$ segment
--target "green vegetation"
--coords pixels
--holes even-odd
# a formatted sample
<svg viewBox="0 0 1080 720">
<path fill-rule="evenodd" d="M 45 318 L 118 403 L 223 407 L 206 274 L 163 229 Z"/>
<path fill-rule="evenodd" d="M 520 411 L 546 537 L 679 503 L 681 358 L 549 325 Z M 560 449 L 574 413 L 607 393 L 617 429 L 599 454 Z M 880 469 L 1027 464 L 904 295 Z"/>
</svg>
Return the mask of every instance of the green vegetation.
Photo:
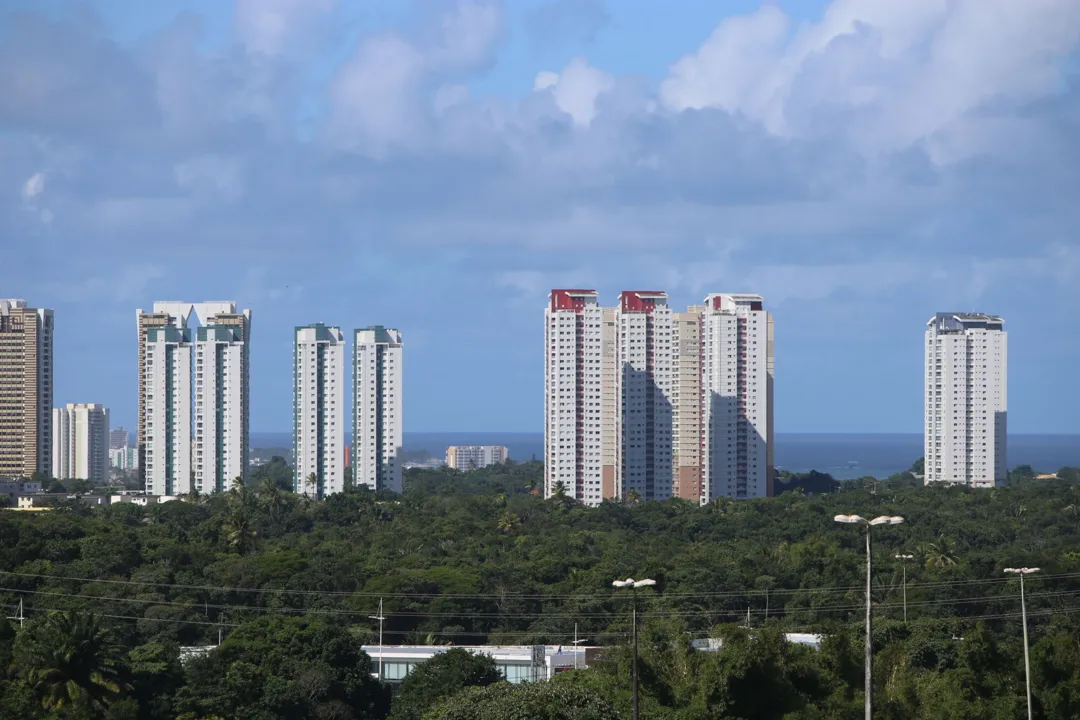
<svg viewBox="0 0 1080 720">
<path fill-rule="evenodd" d="M 1018 584 L 1001 573 L 1004 567 L 1041 567 L 1027 583 L 1036 718 L 1080 718 L 1080 651 L 1075 599 L 1080 593 L 1080 485 L 1066 468 L 1055 481 L 1017 474 L 1013 486 L 990 491 L 920 487 L 909 472 L 886 480 L 833 484 L 827 476 L 787 478 L 793 490 L 771 499 L 747 502 L 717 501 L 703 508 L 685 501 L 607 503 L 598 509 L 581 508 L 563 494 L 546 501 L 536 494 L 543 471 L 538 463 L 512 464 L 468 473 L 440 470 L 407 472 L 404 496 L 355 490 L 319 502 L 291 493 L 291 469 L 272 459 L 247 486 L 219 495 L 144 507 L 128 504 L 89 509 L 69 504 L 44 513 L 0 512 L 0 605 L 12 616 L 23 601 L 26 623 L 0 622 L 0 719 L 235 720 L 349 718 L 441 720 L 629 718 L 629 600 L 611 589 L 613 578 L 652 577 L 658 586 L 640 594 L 642 717 L 685 720 L 834 720 L 861 717 L 864 548 L 857 530 L 831 521 L 837 513 L 903 514 L 906 524 L 875 530 L 876 718 L 999 719 L 1025 716 Z M 566 672 L 548 684 L 512 687 L 495 680 L 488 660 L 450 653 L 413 672 L 395 701 L 372 676 L 373 664 L 360 646 L 374 643 L 379 599 L 384 601 L 386 644 L 569 644 L 575 632 L 608 649 L 588 670 Z M 783 632 L 824 633 L 821 650 L 786 643 Z M 219 649 L 180 664 L 180 647 L 218 644 Z M 692 650 L 694 637 L 724 638 L 719 653 Z M 908 620 L 904 623 L 901 552 L 916 556 L 907 566 Z"/>
</svg>

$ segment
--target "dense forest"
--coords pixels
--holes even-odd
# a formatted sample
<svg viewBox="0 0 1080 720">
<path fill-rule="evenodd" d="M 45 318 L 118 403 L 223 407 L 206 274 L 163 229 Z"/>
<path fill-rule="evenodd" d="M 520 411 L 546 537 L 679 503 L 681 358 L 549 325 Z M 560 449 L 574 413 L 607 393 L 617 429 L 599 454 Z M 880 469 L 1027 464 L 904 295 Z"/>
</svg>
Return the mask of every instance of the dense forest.
<svg viewBox="0 0 1080 720">
<path fill-rule="evenodd" d="M 921 488 L 912 474 L 840 484 L 823 475 L 785 478 L 780 497 L 746 502 L 612 502 L 591 510 L 560 496 L 544 501 L 536 492 L 543 468 L 532 462 L 466 473 L 443 470 L 408 471 L 404 495 L 351 491 L 317 503 L 286 491 L 292 474 L 278 458 L 263 466 L 249 484 L 223 495 L 143 507 L 129 503 L 89 509 L 73 503 L 42 512 L 0 511 L 0 603 L 14 620 L 0 623 L 0 718 L 251 720 L 285 718 L 459 720 L 630 717 L 629 604 L 611 580 L 650 577 L 658 583 L 640 596 L 643 718 L 812 720 L 861 717 L 865 550 L 859 530 L 832 522 L 837 513 L 902 515 L 905 524 L 874 530 L 875 675 L 877 718 L 1022 718 L 1025 714 L 1019 587 L 1004 567 L 1040 567 L 1026 582 L 1036 718 L 1080 718 L 1080 604 L 1080 485 L 1068 470 L 1057 480 L 1036 480 L 1025 468 L 1006 489 Z M 607 651 L 587 670 L 566 672 L 547 683 L 511 687 L 500 681 L 490 661 L 462 652 L 446 653 L 412 674 L 393 695 L 371 675 L 371 661 L 360 647 L 376 638 L 378 601 L 384 601 L 386 644 L 434 643 L 447 645 L 569 643 L 576 629 Z M 823 633 L 819 650 L 786 643 L 784 632 Z M 207 655 L 180 663 L 181 646 L 220 645 Z M 693 638 L 724 638 L 720 652 L 694 651 Z"/>
</svg>

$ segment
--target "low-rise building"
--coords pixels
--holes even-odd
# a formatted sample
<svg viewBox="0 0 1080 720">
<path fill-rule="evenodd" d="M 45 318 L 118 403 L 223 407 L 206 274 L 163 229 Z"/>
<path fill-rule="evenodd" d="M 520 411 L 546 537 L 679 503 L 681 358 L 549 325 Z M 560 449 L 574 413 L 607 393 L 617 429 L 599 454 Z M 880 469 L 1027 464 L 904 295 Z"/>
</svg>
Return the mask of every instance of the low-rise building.
<svg viewBox="0 0 1080 720">
<path fill-rule="evenodd" d="M 0 481 L 0 497 L 6 497 L 8 507 L 18 507 L 18 498 L 22 495 L 28 495 L 42 492 L 42 487 L 40 482 L 30 481 Z"/>
<path fill-rule="evenodd" d="M 451 446 L 446 449 L 445 459 L 446 465 L 453 469 L 464 471 L 487 467 L 493 465 L 505 463 L 509 457 L 507 448 L 503 446 Z"/>
</svg>

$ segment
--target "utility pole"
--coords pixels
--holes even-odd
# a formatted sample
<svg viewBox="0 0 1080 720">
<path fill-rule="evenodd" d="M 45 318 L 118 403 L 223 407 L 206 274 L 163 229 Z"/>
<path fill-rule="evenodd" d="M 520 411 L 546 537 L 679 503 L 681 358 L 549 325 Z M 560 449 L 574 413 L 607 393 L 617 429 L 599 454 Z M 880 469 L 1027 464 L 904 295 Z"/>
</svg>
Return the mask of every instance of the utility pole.
<svg viewBox="0 0 1080 720">
<path fill-rule="evenodd" d="M 379 643 L 378 666 L 378 679 L 381 683 L 383 679 L 383 630 L 385 618 L 383 611 L 383 599 L 380 598 L 379 605 L 379 610 L 377 616 L 369 616 L 369 619 L 379 620 Z"/>
<path fill-rule="evenodd" d="M 19 622 L 20 630 L 23 628 L 24 621 L 25 619 L 24 614 L 23 601 L 24 600 L 20 599 L 18 605 L 18 613 L 14 616 L 9 616 L 5 619 L 10 620 L 16 620 Z"/>
<path fill-rule="evenodd" d="M 1025 669 L 1025 681 L 1027 701 L 1027 712 L 1028 720 L 1032 720 L 1033 714 L 1031 694 L 1029 648 L 1024 581 L 1025 575 L 1038 572 L 1040 568 L 1005 568 L 1003 572 L 1020 575 L 1020 589 L 1022 613 Z"/>
</svg>

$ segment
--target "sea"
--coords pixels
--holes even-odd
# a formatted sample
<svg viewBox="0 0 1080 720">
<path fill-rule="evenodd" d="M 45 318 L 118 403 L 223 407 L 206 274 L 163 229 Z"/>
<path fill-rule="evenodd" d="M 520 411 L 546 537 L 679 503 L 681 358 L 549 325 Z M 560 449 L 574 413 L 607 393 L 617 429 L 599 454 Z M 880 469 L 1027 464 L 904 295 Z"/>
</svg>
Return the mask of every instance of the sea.
<svg viewBox="0 0 1080 720">
<path fill-rule="evenodd" d="M 777 468 L 799 473 L 815 470 L 828 473 L 841 480 L 869 476 L 884 478 L 907 469 L 924 454 L 922 434 L 823 434 L 777 433 L 774 458 Z M 432 458 L 442 458 L 449 445 L 501 445 L 507 447 L 511 459 L 522 461 L 543 457 L 543 433 L 469 432 L 412 433 L 406 431 L 402 448 L 407 451 L 426 451 Z M 1080 435 L 1056 435 L 1010 434 L 1007 454 L 1009 467 L 1029 465 L 1039 472 L 1053 472 L 1064 466 L 1080 467 Z M 288 448 L 291 444 L 291 435 L 287 433 L 251 433 L 252 448 Z"/>
</svg>

